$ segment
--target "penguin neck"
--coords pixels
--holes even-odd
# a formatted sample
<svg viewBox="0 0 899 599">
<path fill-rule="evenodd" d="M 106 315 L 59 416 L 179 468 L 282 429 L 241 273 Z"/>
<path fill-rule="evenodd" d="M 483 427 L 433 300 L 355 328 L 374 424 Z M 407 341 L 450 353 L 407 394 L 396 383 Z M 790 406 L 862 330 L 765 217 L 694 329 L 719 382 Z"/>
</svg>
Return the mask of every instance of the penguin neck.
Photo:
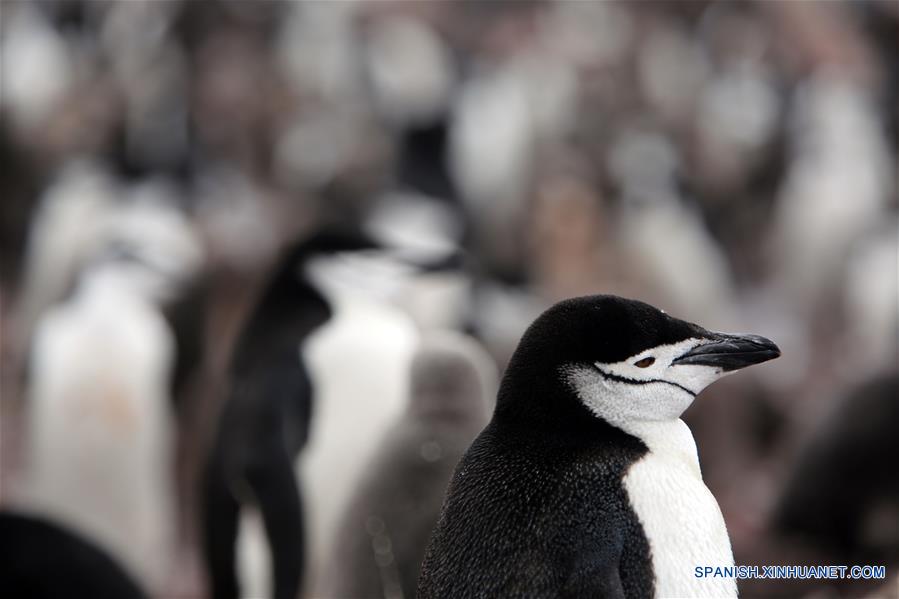
<svg viewBox="0 0 899 599">
<path fill-rule="evenodd" d="M 541 443 L 567 447 L 573 450 L 583 449 L 588 450 L 612 444 L 625 445 L 642 454 L 647 449 L 637 436 L 614 426 L 590 412 L 568 387 L 552 372 L 538 377 L 536 372 L 513 360 L 507 369 L 500 386 L 493 421 L 495 427 L 519 438 Z"/>
<path fill-rule="evenodd" d="M 683 420 L 679 418 L 674 420 L 652 421 L 637 421 L 616 425 L 627 433 L 641 440 L 648 448 L 651 454 L 655 456 L 673 460 L 686 466 L 700 479 L 701 473 L 695 440 L 689 428 Z"/>
</svg>

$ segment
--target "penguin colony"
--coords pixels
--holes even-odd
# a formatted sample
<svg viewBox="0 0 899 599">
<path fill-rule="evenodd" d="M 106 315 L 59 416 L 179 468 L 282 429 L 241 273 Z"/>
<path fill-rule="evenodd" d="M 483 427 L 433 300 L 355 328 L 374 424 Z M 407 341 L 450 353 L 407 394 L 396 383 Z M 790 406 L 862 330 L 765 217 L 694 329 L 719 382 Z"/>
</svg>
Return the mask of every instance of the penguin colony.
<svg viewBox="0 0 899 599">
<path fill-rule="evenodd" d="M 490 360 L 473 341 L 449 333 L 424 340 L 411 365 L 407 409 L 386 432 L 350 496 L 336 506 L 343 512 L 315 579 L 315 594 L 330 597 L 559 597 L 736 596 L 733 579 L 695 579 L 691 573 L 695 564 L 733 565 L 731 546 L 719 507 L 702 481 L 694 440 L 680 416 L 705 387 L 726 373 L 779 356 L 778 347 L 764 337 L 716 333 L 674 318 L 646 304 L 613 296 L 589 296 L 562 301 L 539 316 L 525 333 L 506 370 L 489 424 Z M 213 597 L 239 597 L 247 592 L 237 573 L 237 536 L 241 509 L 250 504 L 261 513 L 272 561 L 270 591 L 278 599 L 298 597 L 307 556 L 300 484 L 293 470 L 315 419 L 315 389 L 302 349 L 305 341 L 333 317 L 332 305 L 306 274 L 307 263 L 316 255 L 372 248 L 377 244 L 364 236 L 320 233 L 292 246 L 279 262 L 238 337 L 230 367 L 230 385 L 204 475 L 204 549 Z M 96 547 L 71 550 L 92 565 L 91 584 L 110 585 L 122 596 L 140 596 L 137 585 Z M 100 264 L 73 302 L 99 284 L 106 290 L 139 283 L 146 272 L 113 262 Z M 10 543 L 69 534 L 28 518 L 4 516 Z M 98 536 L 114 555 L 129 556 L 129 550 L 89 521 L 75 528 Z M 26 588 L 32 579 L 13 568 L 3 575 L 8 588 Z M 153 580 L 136 555 L 125 561 L 146 583 Z M 58 542 L 60 553 L 82 542 L 77 539 Z M 34 421 L 43 426 L 56 420 L 37 414 Z M 65 480 L 59 473 L 35 480 Z M 129 305 L 119 294 L 114 294 L 120 307 Z"/>
<path fill-rule="evenodd" d="M 720 495 L 723 511 L 742 516 L 730 532 L 741 562 L 753 544 L 764 550 L 759 562 L 778 562 L 762 522 L 773 505 L 778 533 L 815 540 L 809 562 L 825 563 L 826 544 L 863 562 L 897 564 L 896 483 L 882 475 L 895 467 L 897 193 L 893 175 L 897 145 L 895 14 L 890 3 L 665 3 L 457 3 L 421 11 L 388 3 L 90 2 L 4 2 L 0 104 L 0 296 L 21 298 L 25 310 L 1 311 L 4 410 L 0 502 L 26 489 L 42 520 L 0 522 L 1 569 L 33 580 L 0 588 L 0 596 L 114 596 L 207 597 L 199 528 L 225 541 L 207 541 L 218 587 L 249 597 L 288 596 L 412 596 L 423 553 L 454 467 L 483 425 L 489 427 L 462 464 L 425 569 L 423 594 L 485 594 L 509 569 L 487 528 L 469 543 L 458 541 L 481 521 L 466 521 L 480 494 L 460 492 L 480 468 L 491 473 L 482 493 L 498 504 L 497 488 L 518 488 L 519 521 L 509 521 L 504 559 L 556 547 L 546 571 L 603 569 L 611 594 L 728 594 L 734 589 L 679 582 L 687 557 L 728 560 L 720 517 L 700 478 L 689 434 L 672 413 L 708 380 L 667 376 L 710 366 L 627 354 L 584 358 L 551 349 L 550 362 L 577 357 L 534 383 L 505 384 L 493 423 L 419 419 L 420 400 L 416 348 L 435 323 L 472 333 L 506 364 L 525 328 L 553 301 L 598 290 L 644 298 L 696 322 L 765 321 L 795 359 L 763 370 L 721 403 L 705 402 L 685 418 L 697 436 L 706 483 L 714 490 L 736 472 L 754 492 Z M 230 292 L 309 219 L 361 221 L 385 205 L 443 207 L 446 232 L 474 258 L 460 278 L 401 298 L 414 315 L 357 293 L 348 301 L 288 266 L 286 282 L 310 290 L 283 311 L 256 304 L 233 354 L 215 351 L 229 329 Z M 203 232 L 211 276 L 194 279 L 218 288 L 212 306 L 191 316 L 147 288 L 139 263 L 168 279 L 192 279 L 167 252 L 131 256 L 122 246 L 82 271 L 102 233 L 96 227 L 133 195 L 103 172 L 104 164 L 131 182 L 163 174 L 186 186 L 178 203 Z M 823 394 L 886 372 L 891 379 L 858 389 L 801 453 L 790 477 L 787 445 L 821 413 Z M 404 504 L 375 483 L 379 476 L 398 493 L 420 493 L 422 522 L 407 519 L 410 538 L 391 520 Z M 614 587 L 614 551 L 587 553 L 595 512 L 622 552 Z M 453 585 L 443 585 L 457 545 L 487 558 Z M 177 544 L 161 551 L 143 532 L 154 519 L 181 524 Z M 549 513 L 566 497 L 575 505 L 562 519 L 588 522 L 568 537 L 552 536 Z M 11 340 L 30 345 L 28 387 L 18 394 L 16 359 L 5 352 Z M 173 229 L 129 210 L 129 238 Z M 530 404 L 546 403 L 579 417 L 572 434 Z M 19 258 L 30 214 L 48 224 L 30 232 L 44 241 Z M 47 193 L 58 198 L 32 213 L 32 203 L 53 171 L 64 175 Z M 212 355 L 192 355 L 189 324 L 212 325 L 196 347 Z M 662 409 L 664 424 L 645 425 L 640 405 Z M 557 577 L 549 594 L 578 595 L 582 589 Z M 26 585 L 51 582 L 33 558 L 42 556 L 62 588 Z M 496 454 L 528 466 L 496 473 Z M 689 337 L 672 335 L 671 347 L 690 353 Z M 590 429 L 605 435 L 601 450 L 586 441 Z M 840 40 L 835 52 L 820 52 L 822 39 Z M 461 298 L 458 312 L 447 311 L 447 294 Z M 710 514 L 703 529 L 685 517 Z M 474 590 L 466 583 L 483 574 L 488 582 Z M 626 336 L 640 339 L 649 317 Z M 418 223 L 404 229 L 433 239 Z M 170 494 L 180 513 L 167 515 Z M 792 594 L 766 582 L 768 593 Z M 212 452 L 204 442 L 216 426 Z"/>
<path fill-rule="evenodd" d="M 228 366 L 225 398 L 202 478 L 203 552 L 212 597 L 268 596 L 377 597 L 735 596 L 734 580 L 693 578 L 695 564 L 732 565 L 730 541 L 717 503 L 702 481 L 694 439 L 680 416 L 700 391 L 723 374 L 779 356 L 779 349 L 766 338 L 715 333 L 669 316 L 646 304 L 607 295 L 563 300 L 538 318 L 524 335 L 506 371 L 490 421 L 491 360 L 474 341 L 450 332 L 420 340 L 411 319 L 392 309 L 348 297 L 314 262 L 359 250 L 385 249 L 365 233 L 322 229 L 291 245 L 278 261 L 240 331 Z M 142 218 L 121 218 L 108 226 L 116 233 L 89 255 L 68 298 L 39 318 L 32 345 L 29 498 L 42 517 L 6 514 L 1 523 L 10 531 L 5 541 L 23 557 L 2 575 L 4 588 L 47 593 L 26 557 L 43 543 L 54 544 L 58 560 L 85 564 L 70 584 L 98 596 L 134 596 L 163 587 L 171 541 L 171 484 L 166 473 L 172 434 L 169 398 L 186 343 L 165 314 L 192 275 L 171 266 L 192 254 L 161 236 L 131 230 Z M 270 562 L 267 572 L 241 570 L 241 524 L 249 511 L 260 514 Z M 357 341 L 360 328 L 367 329 L 371 345 Z M 365 421 L 364 431 L 346 426 L 353 418 Z M 161 231 L 180 229 L 167 222 Z"/>
</svg>

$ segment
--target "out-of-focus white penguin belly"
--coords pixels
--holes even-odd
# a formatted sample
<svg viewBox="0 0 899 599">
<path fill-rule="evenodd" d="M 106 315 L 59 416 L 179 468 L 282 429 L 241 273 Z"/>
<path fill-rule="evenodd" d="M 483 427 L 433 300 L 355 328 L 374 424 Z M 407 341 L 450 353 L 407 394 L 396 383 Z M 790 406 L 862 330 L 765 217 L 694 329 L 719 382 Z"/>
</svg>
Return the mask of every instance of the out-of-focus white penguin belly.
<svg viewBox="0 0 899 599">
<path fill-rule="evenodd" d="M 310 438 L 295 466 L 296 475 L 302 481 L 306 535 L 307 559 L 304 584 L 306 596 L 320 597 L 321 570 L 330 552 L 341 514 L 366 465 L 389 427 L 396 422 L 405 408 L 411 360 L 419 337 L 412 321 L 401 312 L 373 301 L 350 297 L 330 298 L 336 315 L 306 341 L 303 350 L 314 388 Z M 242 516 L 238 546 L 238 566 L 246 596 L 264 596 L 272 586 L 268 565 L 270 560 L 263 532 L 254 515 Z"/>
<path fill-rule="evenodd" d="M 405 408 L 411 360 L 417 341 L 417 333 L 411 321 L 404 314 L 372 302 L 343 300 L 340 305 L 340 315 L 307 342 L 306 353 L 315 391 L 310 440 L 299 461 L 299 473 L 303 481 L 310 564 L 307 578 L 312 589 L 317 585 L 319 570 L 330 550 L 341 514 L 372 455 L 390 426 L 396 422 Z"/>
<path fill-rule="evenodd" d="M 733 559 L 730 541 L 720 509 L 714 497 L 702 481 L 697 462 L 694 466 L 685 461 L 682 457 L 651 452 L 631 466 L 625 477 L 624 482 L 631 504 L 641 523 L 650 545 L 657 597 L 733 597 L 737 595 L 735 578 L 698 578 L 694 575 L 696 566 L 733 566 Z"/>
<path fill-rule="evenodd" d="M 62 521 L 101 545 L 154 590 L 167 575 L 172 535 L 171 490 L 168 470 L 171 427 L 167 389 L 173 339 L 162 318 L 149 307 L 112 296 L 107 303 L 58 307 L 41 321 L 35 341 L 29 415 L 29 461 L 27 498 L 29 508 Z"/>
</svg>

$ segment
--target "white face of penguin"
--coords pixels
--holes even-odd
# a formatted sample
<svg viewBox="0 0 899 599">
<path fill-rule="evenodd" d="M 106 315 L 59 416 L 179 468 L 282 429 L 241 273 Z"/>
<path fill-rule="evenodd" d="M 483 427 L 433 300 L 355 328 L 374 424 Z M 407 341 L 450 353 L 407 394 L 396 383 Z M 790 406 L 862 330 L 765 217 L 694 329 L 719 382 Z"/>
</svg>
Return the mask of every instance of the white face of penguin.
<svg viewBox="0 0 899 599">
<path fill-rule="evenodd" d="M 613 363 L 596 362 L 589 365 L 570 365 L 562 368 L 562 375 L 586 407 L 599 417 L 612 424 L 624 428 L 630 423 L 675 420 L 690 406 L 697 394 L 710 384 L 730 372 L 719 366 L 675 362 L 679 358 L 699 346 L 711 344 L 709 339 L 689 338 L 679 342 L 649 348 L 621 361 Z"/>
</svg>

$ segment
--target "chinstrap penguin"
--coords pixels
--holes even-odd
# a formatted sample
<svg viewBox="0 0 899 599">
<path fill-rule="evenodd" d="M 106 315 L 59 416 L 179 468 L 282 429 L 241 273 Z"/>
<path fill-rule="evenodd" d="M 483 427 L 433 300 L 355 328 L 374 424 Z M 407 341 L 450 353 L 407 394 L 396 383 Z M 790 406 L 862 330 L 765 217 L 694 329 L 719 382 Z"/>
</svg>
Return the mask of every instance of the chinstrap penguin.
<svg viewBox="0 0 899 599">
<path fill-rule="evenodd" d="M 471 338 L 449 331 L 440 331 L 425 336 L 413 359 L 408 402 L 405 412 L 388 431 L 370 462 L 341 520 L 323 591 L 325 597 L 381 597 L 385 599 L 414 596 L 422 559 L 432 530 L 438 519 L 447 486 L 458 462 L 472 441 L 488 422 L 497 382 L 496 368 L 490 356 Z"/>
<path fill-rule="evenodd" d="M 728 372 L 777 357 L 780 352 L 772 342 L 759 336 L 718 334 L 674 318 L 645 303 L 610 296 L 589 296 L 562 301 L 543 313 L 524 334 L 503 377 L 492 421 L 473 443 L 456 470 L 423 563 L 418 590 L 418 597 L 603 597 L 736 596 L 735 580 L 694 578 L 695 565 L 733 565 L 730 542 L 718 504 L 701 479 L 695 441 L 680 416 L 704 387 Z"/>
<path fill-rule="evenodd" d="M 282 255 L 239 335 L 229 368 L 229 387 L 203 477 L 204 554 L 214 598 L 237 597 L 250 581 L 238 581 L 237 542 L 242 505 L 255 504 L 261 513 L 272 560 L 272 595 L 279 599 L 294 599 L 299 592 L 305 558 L 305 530 L 300 492 L 294 471 L 294 463 L 309 438 L 315 392 L 302 347 L 308 337 L 332 317 L 332 307 L 303 271 L 311 258 L 332 253 L 375 248 L 375 242 L 358 231 L 323 230 L 297 242 Z"/>
<path fill-rule="evenodd" d="M 412 356 L 418 341 L 418 332 L 412 319 L 387 301 L 393 268 L 400 265 L 383 253 L 377 255 L 345 257 L 341 262 L 323 261 L 310 265 L 309 276 L 322 291 L 333 311 L 332 319 L 307 340 L 304 351 L 316 392 L 316 404 L 308 443 L 296 465 L 296 471 L 304 486 L 314 490 L 304 508 L 304 516 L 308 522 L 308 575 L 304 590 L 311 597 L 327 597 L 322 587 L 341 516 L 372 455 L 376 452 L 384 436 L 404 411 Z"/>
<path fill-rule="evenodd" d="M 174 357 L 174 338 L 159 309 L 157 291 L 167 283 L 164 276 L 131 257 L 115 253 L 103 253 L 81 275 L 72 296 L 43 315 L 38 323 L 29 360 L 27 455 L 23 503 L 30 511 L 52 517 L 93 541 L 120 559 L 124 567 L 149 589 L 159 588 L 168 575 L 174 538 L 173 488 L 171 472 L 172 418 L 169 389 Z"/>
</svg>

